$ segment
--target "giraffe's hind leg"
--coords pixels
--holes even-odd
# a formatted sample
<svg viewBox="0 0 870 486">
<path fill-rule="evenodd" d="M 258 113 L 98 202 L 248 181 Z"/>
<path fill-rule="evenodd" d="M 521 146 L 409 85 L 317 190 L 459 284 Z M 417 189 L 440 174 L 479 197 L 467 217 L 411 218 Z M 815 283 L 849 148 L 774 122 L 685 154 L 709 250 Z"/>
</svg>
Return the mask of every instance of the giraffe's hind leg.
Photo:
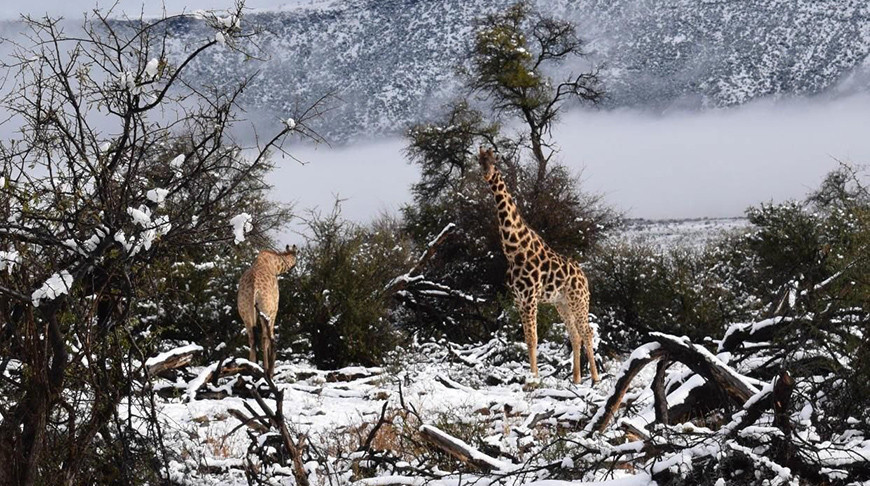
<svg viewBox="0 0 870 486">
<path fill-rule="evenodd" d="M 590 369 L 592 377 L 593 383 L 596 384 L 599 382 L 599 377 L 595 360 L 594 352 L 593 347 L 593 334 L 591 328 L 587 325 L 588 332 L 586 336 L 585 343 L 586 354 L 590 365 Z"/>
<path fill-rule="evenodd" d="M 577 321 L 568 304 L 563 300 L 555 301 L 555 306 L 560 316 L 565 323 L 568 332 L 572 347 L 572 359 L 573 357 L 572 377 L 573 383 L 578 384 L 581 380 L 580 355 L 582 344 L 581 336 L 577 326 Z"/>
<path fill-rule="evenodd" d="M 246 327 L 248 339 L 249 351 L 249 361 L 256 363 L 257 361 L 257 356 L 256 352 L 257 346 L 255 329 L 258 324 L 256 322 L 252 325 L 248 325 L 246 322 Z"/>
<path fill-rule="evenodd" d="M 268 328 L 265 333 L 268 335 L 269 349 L 268 353 L 264 353 L 264 361 L 268 360 L 269 364 L 270 378 L 274 373 L 276 357 L 275 327 L 275 322 L 277 315 L 277 310 L 270 315 L 270 318 L 268 324 Z"/>
<path fill-rule="evenodd" d="M 520 311 L 525 339 L 528 349 L 531 372 L 534 377 L 538 379 L 537 354 L 537 302 L 533 299 L 529 299 L 521 301 L 517 298 L 517 307 Z"/>
<path fill-rule="evenodd" d="M 586 356 L 589 363 L 590 371 L 593 383 L 596 384 L 600 381 L 595 360 L 593 344 L 593 331 L 589 324 L 588 301 L 587 299 L 584 305 L 581 306 L 578 312 L 579 316 L 578 323 L 578 330 L 581 336 L 585 350 Z"/>
<path fill-rule="evenodd" d="M 583 346 L 589 366 L 593 383 L 598 383 L 599 377 L 594 355 L 592 327 L 589 324 L 589 293 L 584 281 L 584 283 L 574 290 L 568 299 L 568 303 L 570 310 L 575 320 L 575 329 Z"/>
<path fill-rule="evenodd" d="M 263 368 L 266 375 L 271 378 L 272 376 L 272 369 L 270 357 L 272 352 L 272 340 L 269 332 L 270 324 L 267 316 L 262 313 L 259 313 L 258 323 L 260 342 L 260 348 L 263 360 Z"/>
</svg>

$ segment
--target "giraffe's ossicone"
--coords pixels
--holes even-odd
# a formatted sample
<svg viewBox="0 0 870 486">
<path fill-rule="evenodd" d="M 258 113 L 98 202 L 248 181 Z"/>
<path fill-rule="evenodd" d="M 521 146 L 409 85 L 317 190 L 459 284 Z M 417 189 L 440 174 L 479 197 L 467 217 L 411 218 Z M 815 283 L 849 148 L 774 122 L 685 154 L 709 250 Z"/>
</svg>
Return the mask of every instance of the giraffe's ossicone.
<svg viewBox="0 0 870 486">
<path fill-rule="evenodd" d="M 597 383 L 599 378 L 594 357 L 592 328 L 589 324 L 589 304 L 590 296 L 588 282 L 579 264 L 551 249 L 538 234 L 524 222 L 497 166 L 494 151 L 481 148 L 478 158 L 484 177 L 495 197 L 502 248 L 508 263 L 507 281 L 522 321 L 532 374 L 538 378 L 537 357 L 537 312 L 539 303 L 552 303 L 564 321 L 572 344 L 573 360 L 573 383 L 579 383 L 581 377 L 580 366 L 580 350 L 585 347 L 593 382 Z"/>
<path fill-rule="evenodd" d="M 275 360 L 274 337 L 275 321 L 278 309 L 279 291 L 277 276 L 290 271 L 296 264 L 297 249 L 295 245 L 286 247 L 284 252 L 265 250 L 259 252 L 253 264 L 241 277 L 237 296 L 238 312 L 245 325 L 248 337 L 249 351 L 249 360 L 256 363 L 257 359 L 255 332 L 259 330 L 264 371 L 269 377 L 273 376 Z"/>
</svg>

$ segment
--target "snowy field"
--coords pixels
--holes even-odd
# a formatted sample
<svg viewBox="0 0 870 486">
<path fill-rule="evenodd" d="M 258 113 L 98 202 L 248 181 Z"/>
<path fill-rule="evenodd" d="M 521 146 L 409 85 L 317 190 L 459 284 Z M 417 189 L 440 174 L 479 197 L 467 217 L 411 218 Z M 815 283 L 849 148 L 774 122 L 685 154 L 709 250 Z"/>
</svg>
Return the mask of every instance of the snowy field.
<svg viewBox="0 0 870 486">
<path fill-rule="evenodd" d="M 291 437 L 304 437 L 303 467 L 310 485 L 358 485 L 362 486 L 491 484 L 557 486 L 563 483 L 625 485 L 656 484 L 654 478 L 687 475 L 707 458 L 746 457 L 771 484 L 796 484 L 798 473 L 768 460 L 761 454 L 778 433 L 774 414 L 763 407 L 781 387 L 782 377 L 770 379 L 767 333 L 791 322 L 787 317 L 733 325 L 721 336 L 711 336 L 703 346 L 675 336 L 651 333 L 652 341 L 627 356 L 597 356 L 602 381 L 593 385 L 586 369 L 581 384 L 571 384 L 570 348 L 560 328 L 539 344 L 540 380 L 530 379 L 525 345 L 500 335 L 488 342 L 462 346 L 444 341 L 417 342 L 392 354 L 382 367 L 318 370 L 296 355 L 277 362 L 273 390 L 258 376 L 257 367 L 242 359 L 221 363 L 225 370 L 215 379 L 216 363 L 183 369 L 154 380 L 166 447 L 176 455 L 170 461 L 171 476 L 182 484 L 248 484 L 245 468 L 254 470 L 271 485 L 298 484 L 289 460 L 276 460 L 278 431 L 252 416 L 281 409 Z M 743 392 L 743 409 L 717 424 L 689 420 L 670 426 L 656 425 L 655 366 L 646 366 L 665 352 L 677 357 L 660 383 L 671 413 L 685 404 L 691 406 L 711 393 L 697 370 L 709 365 Z M 806 380 L 794 385 L 800 401 L 790 418 L 805 450 L 811 451 L 825 478 L 836 481 L 847 478 L 849 469 L 870 459 L 870 442 L 858 430 L 848 430 L 823 443 L 809 418 L 815 413 L 813 402 L 804 400 L 814 382 Z M 745 219 L 633 221 L 620 238 L 639 239 L 664 247 L 701 244 L 714 235 L 747 226 Z M 434 445 L 433 433 L 467 455 L 460 460 Z M 702 478 L 704 484 L 731 484 L 725 475 Z M 275 390 L 284 395 L 279 407 L 275 399 Z M 197 346 L 186 346 L 176 352 L 196 351 Z M 171 353 L 154 358 L 149 365 L 167 358 Z M 822 357 L 824 349 L 806 351 Z M 263 399 L 251 396 L 254 386 Z M 832 378 L 817 376 L 816 384 Z"/>
<path fill-rule="evenodd" d="M 303 364 L 278 363 L 274 382 L 284 393 L 284 412 L 292 430 L 308 436 L 309 446 L 325 452 L 356 449 L 379 418 L 382 408 L 386 404 L 391 427 L 452 424 L 455 429 L 471 431 L 493 450 L 499 451 L 500 460 L 506 470 L 515 469 L 541 452 L 538 448 L 555 433 L 582 433 L 582 426 L 603 402 L 614 381 L 613 374 L 619 367 L 619 361 L 605 360 L 601 383 L 593 387 L 587 373 L 579 386 L 570 383 L 570 349 L 562 343 L 544 343 L 540 345 L 540 384 L 526 386 L 528 372 L 524 345 L 495 340 L 482 345 L 462 347 L 445 343 L 423 343 L 396 356 L 396 361 L 385 368 L 348 368 L 332 371 L 317 370 Z M 179 478 L 190 484 L 247 484 L 243 471 L 244 457 L 250 441 L 240 420 L 230 414 L 229 409 L 244 410 L 243 398 L 195 399 L 183 388 L 178 398 L 165 400 L 161 408 L 171 449 L 189 451 L 187 459 L 173 463 Z M 314 461 L 308 465 L 311 484 L 348 484 L 354 481 L 351 454 L 344 461 L 348 470 L 342 470 L 342 460 L 335 460 L 334 478 Z M 637 477 L 645 483 L 648 477 L 623 470 L 605 471 L 589 476 L 589 480 Z M 637 381 L 635 405 L 650 402 L 651 396 L 643 396 L 642 388 L 653 378 L 645 375 Z M 232 384 L 222 381 L 219 385 L 206 387 L 213 392 L 230 389 Z M 424 419 L 421 425 L 402 414 L 410 411 Z M 379 439 L 386 448 L 392 445 L 388 433 Z M 455 484 L 455 479 L 446 474 L 441 484 Z M 294 484 L 292 479 L 278 477 L 277 484 Z M 551 462 L 565 459 L 553 456 L 546 459 Z M 410 462 L 407 471 L 420 466 Z M 274 400 L 266 399 L 270 407 L 275 408 Z M 373 480 L 362 484 L 379 484 Z M 391 484 L 398 480 L 384 480 Z"/>
<path fill-rule="evenodd" d="M 611 238 L 631 242 L 639 242 L 648 243 L 659 249 L 665 249 L 676 246 L 700 249 L 709 243 L 727 233 L 746 229 L 749 225 L 748 220 L 744 218 L 703 218 L 699 219 L 685 219 L 663 220 L 631 219 L 626 221 L 625 228 Z"/>
</svg>

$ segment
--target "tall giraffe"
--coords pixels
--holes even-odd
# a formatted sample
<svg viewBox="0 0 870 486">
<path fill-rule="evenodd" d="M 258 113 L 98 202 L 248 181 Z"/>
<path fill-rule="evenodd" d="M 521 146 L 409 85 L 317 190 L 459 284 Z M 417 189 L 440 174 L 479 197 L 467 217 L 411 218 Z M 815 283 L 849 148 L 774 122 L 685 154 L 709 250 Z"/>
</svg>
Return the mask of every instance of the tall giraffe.
<svg viewBox="0 0 870 486">
<path fill-rule="evenodd" d="M 509 192 L 500 172 L 495 166 L 496 158 L 493 151 L 480 148 L 479 163 L 483 171 L 484 180 L 488 183 L 497 203 L 498 219 L 502 248 L 508 262 L 508 284 L 512 291 L 516 307 L 521 316 L 532 374 L 538 378 L 537 357 L 537 312 L 539 303 L 552 303 L 565 322 L 572 345 L 573 357 L 573 383 L 580 383 L 580 349 L 585 347 L 593 382 L 597 383 L 599 379 L 593 351 L 593 334 L 588 319 L 590 293 L 586 278 L 578 263 L 553 251 L 534 230 L 527 226 Z"/>
<path fill-rule="evenodd" d="M 249 352 L 249 361 L 257 362 L 255 331 L 260 331 L 264 370 L 268 377 L 273 376 L 275 359 L 274 340 L 274 330 L 279 300 L 278 275 L 288 272 L 295 266 L 297 250 L 295 245 L 291 248 L 288 244 L 284 252 L 277 252 L 270 250 L 263 250 L 259 252 L 252 266 L 241 276 L 237 296 L 238 312 L 244 323 L 248 334 Z"/>
</svg>

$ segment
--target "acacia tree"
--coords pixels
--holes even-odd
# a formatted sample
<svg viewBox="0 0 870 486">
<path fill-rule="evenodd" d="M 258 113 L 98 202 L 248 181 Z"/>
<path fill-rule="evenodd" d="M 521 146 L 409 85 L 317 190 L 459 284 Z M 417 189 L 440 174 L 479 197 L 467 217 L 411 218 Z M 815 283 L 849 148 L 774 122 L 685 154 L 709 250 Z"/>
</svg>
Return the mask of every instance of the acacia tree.
<svg viewBox="0 0 870 486">
<path fill-rule="evenodd" d="M 0 482 L 14 484 L 42 483 L 91 484 L 113 478 L 125 482 L 168 479 L 166 451 L 161 449 L 161 435 L 142 367 L 157 335 L 147 320 L 134 312 L 135 304 L 147 295 L 173 262 L 236 246 L 247 238 L 267 245 L 267 232 L 287 222 L 288 211 L 266 201 L 263 175 L 272 167 L 268 154 L 292 134 L 316 136 L 305 122 L 319 113 L 319 103 L 292 116 L 247 158 L 227 130 L 236 121 L 234 103 L 249 81 L 241 78 L 233 89 L 210 88 L 185 78 L 186 67 L 206 49 L 245 49 L 251 32 L 242 28 L 242 4 L 223 14 L 197 14 L 211 29 L 208 37 L 177 59 L 167 48 L 169 19 L 112 21 L 107 13 L 94 12 L 75 36 L 64 32 L 58 20 L 25 18 L 29 43 L 17 45 L 2 106 L 11 115 L 6 123 L 17 128 L 14 138 L 0 143 L 0 314 L 3 318 L 0 357 Z"/>
<path fill-rule="evenodd" d="M 551 135 L 552 127 L 566 103 L 577 102 L 598 103 L 605 94 L 597 70 L 570 75 L 562 81 L 554 81 L 546 72 L 572 59 L 584 56 L 583 43 L 571 22 L 541 15 L 524 1 L 513 5 L 503 12 L 487 16 L 478 28 L 470 61 L 468 88 L 488 102 L 495 115 L 517 118 L 522 124 L 536 169 L 533 196 L 540 192 L 548 173 L 548 165 L 556 151 Z"/>
<path fill-rule="evenodd" d="M 463 294 L 441 298 L 408 289 L 400 296 L 414 312 L 412 322 L 431 329 L 431 324 L 455 338 L 479 338 L 493 331 L 502 305 L 493 304 L 504 290 L 505 261 L 502 257 L 491 195 L 476 170 L 478 145 L 495 146 L 501 157 L 501 169 L 526 220 L 558 251 L 578 257 L 590 249 L 605 231 L 616 223 L 617 215 L 601 203 L 600 197 L 579 191 L 577 178 L 553 158 L 558 150 L 551 131 L 561 112 L 573 103 L 597 103 L 604 94 L 596 71 L 569 75 L 564 81 L 555 81 L 547 74 L 583 54 L 582 43 L 572 23 L 541 15 L 531 9 L 527 3 L 519 3 L 500 13 L 487 16 L 480 21 L 463 70 L 466 78 L 466 99 L 452 103 L 442 118 L 410 128 L 407 156 L 422 169 L 421 180 L 411 188 L 415 203 L 403 209 L 407 229 L 419 245 L 425 245 L 448 224 L 453 223 L 459 230 L 440 246 L 429 277 Z M 467 294 L 479 295 L 491 305 L 482 305 Z M 504 127 L 519 127 L 517 132 Z"/>
</svg>

